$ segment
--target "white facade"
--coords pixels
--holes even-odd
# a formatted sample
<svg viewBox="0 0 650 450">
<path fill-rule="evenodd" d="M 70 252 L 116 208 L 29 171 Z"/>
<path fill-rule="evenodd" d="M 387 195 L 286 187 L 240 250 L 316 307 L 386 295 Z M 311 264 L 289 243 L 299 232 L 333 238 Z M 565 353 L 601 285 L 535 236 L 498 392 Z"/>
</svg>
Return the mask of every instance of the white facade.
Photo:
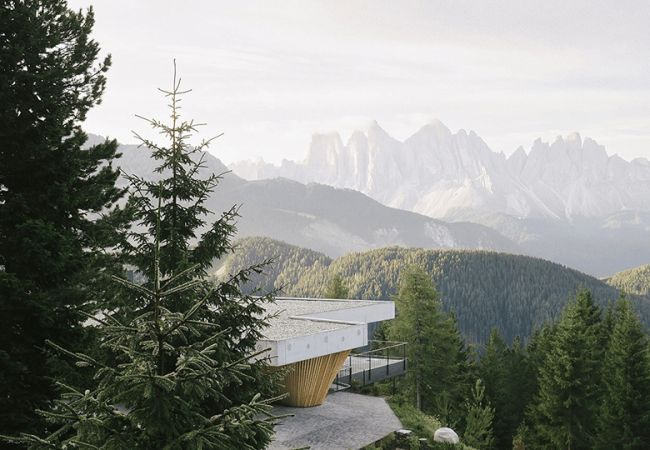
<svg viewBox="0 0 650 450">
<path fill-rule="evenodd" d="M 368 344 L 367 324 L 395 318 L 394 302 L 389 301 L 342 300 L 314 299 L 277 298 L 275 305 L 268 305 L 266 313 L 278 315 L 269 321 L 271 326 L 264 331 L 264 338 L 257 343 L 257 350 L 271 349 L 257 357 L 259 358 L 270 357 L 270 366 L 281 366 L 318 357 L 341 352 L 364 346 Z"/>
</svg>

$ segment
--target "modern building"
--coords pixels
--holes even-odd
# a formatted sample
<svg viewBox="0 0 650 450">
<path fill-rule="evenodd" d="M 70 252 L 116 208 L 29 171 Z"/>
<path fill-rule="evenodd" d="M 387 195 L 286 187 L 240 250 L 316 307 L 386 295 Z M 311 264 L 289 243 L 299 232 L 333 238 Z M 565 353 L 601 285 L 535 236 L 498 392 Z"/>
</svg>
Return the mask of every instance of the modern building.
<svg viewBox="0 0 650 450">
<path fill-rule="evenodd" d="M 307 407 L 322 404 L 333 382 L 352 350 L 368 345 L 368 324 L 395 318 L 395 307 L 393 301 L 342 300 L 283 298 L 277 298 L 275 304 L 266 305 L 267 313 L 273 316 L 270 322 L 270 327 L 264 330 L 264 338 L 257 343 L 257 350 L 270 349 L 257 357 L 270 357 L 270 366 L 289 369 L 284 381 L 283 393 L 288 391 L 289 395 L 284 401 L 285 405 Z"/>
</svg>

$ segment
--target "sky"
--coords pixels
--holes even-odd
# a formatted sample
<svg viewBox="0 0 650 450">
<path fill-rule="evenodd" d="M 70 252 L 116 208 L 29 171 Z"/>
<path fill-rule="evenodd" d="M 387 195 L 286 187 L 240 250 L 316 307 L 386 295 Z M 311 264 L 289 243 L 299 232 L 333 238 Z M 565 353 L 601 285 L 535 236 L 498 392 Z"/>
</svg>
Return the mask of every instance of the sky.
<svg viewBox="0 0 650 450">
<path fill-rule="evenodd" d="M 604 145 L 609 155 L 617 154 L 628 161 L 636 157 L 650 157 L 650 1 L 628 1 L 414 0 L 279 1 L 167 0 L 67 0 L 73 10 L 93 7 L 96 20 L 92 37 L 101 45 L 100 57 L 110 53 L 113 61 L 102 103 L 91 110 L 83 127 L 86 132 L 112 137 L 125 144 L 137 143 L 133 132 L 161 141 L 142 117 L 167 121 L 170 114 L 168 99 L 157 89 L 172 89 L 175 59 L 182 89 L 192 89 L 182 99 L 182 118 L 204 124 L 191 144 L 224 133 L 208 149 L 225 164 L 246 159 L 280 163 L 282 159 L 299 160 L 306 158 L 312 134 L 338 132 L 345 143 L 354 130 L 366 131 L 374 119 L 391 136 L 402 141 L 436 118 L 455 133 L 461 129 L 477 133 L 492 150 L 510 155 L 521 145 L 528 152 L 537 138 L 550 143 L 575 131 Z"/>
</svg>

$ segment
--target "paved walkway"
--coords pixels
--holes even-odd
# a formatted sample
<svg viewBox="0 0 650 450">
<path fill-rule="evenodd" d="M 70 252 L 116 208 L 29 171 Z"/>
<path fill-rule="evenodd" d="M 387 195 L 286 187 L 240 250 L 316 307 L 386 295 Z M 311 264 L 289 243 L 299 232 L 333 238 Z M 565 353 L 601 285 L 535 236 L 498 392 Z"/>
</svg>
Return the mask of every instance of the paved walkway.
<svg viewBox="0 0 650 450">
<path fill-rule="evenodd" d="M 358 449 L 374 442 L 403 427 L 399 420 L 382 397 L 375 397 L 345 392 L 335 392 L 329 394 L 322 405 L 309 408 L 302 408 L 279 406 L 273 407 L 273 413 L 277 415 L 288 414 L 295 414 L 295 417 L 284 419 L 284 423 L 276 428 L 276 434 L 268 450 L 284 450 L 310 446 L 312 450 L 337 450 Z"/>
</svg>

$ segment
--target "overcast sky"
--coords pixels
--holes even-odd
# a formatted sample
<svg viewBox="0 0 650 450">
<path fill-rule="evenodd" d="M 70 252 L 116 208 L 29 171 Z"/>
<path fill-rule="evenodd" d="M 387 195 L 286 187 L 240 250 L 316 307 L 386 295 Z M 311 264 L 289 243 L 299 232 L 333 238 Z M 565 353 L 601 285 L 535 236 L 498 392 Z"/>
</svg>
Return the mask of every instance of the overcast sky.
<svg viewBox="0 0 650 450">
<path fill-rule="evenodd" d="M 104 0 L 68 0 L 73 10 L 93 5 L 95 13 L 94 39 L 114 58 L 102 104 L 91 110 L 84 130 L 114 138 L 123 143 L 135 143 L 132 130 L 148 136 L 149 126 L 135 114 L 160 120 L 168 117 L 167 99 L 156 89 L 171 89 L 175 58 L 183 87 L 193 91 L 183 99 L 183 118 L 206 123 L 195 141 L 222 133 L 209 150 L 224 162 L 260 158 L 277 164 L 283 158 L 299 160 L 306 156 L 312 133 L 339 131 L 345 143 L 355 129 L 365 131 L 373 119 L 392 136 L 403 141 L 433 119 L 440 119 L 454 134 L 460 129 L 473 130 L 495 151 L 509 155 L 522 145 L 527 152 L 538 137 L 547 143 L 575 131 L 604 145 L 609 155 L 616 153 L 628 160 L 638 156 L 650 158 L 650 1 L 582 1 L 560 0 L 336 1 Z"/>
</svg>

